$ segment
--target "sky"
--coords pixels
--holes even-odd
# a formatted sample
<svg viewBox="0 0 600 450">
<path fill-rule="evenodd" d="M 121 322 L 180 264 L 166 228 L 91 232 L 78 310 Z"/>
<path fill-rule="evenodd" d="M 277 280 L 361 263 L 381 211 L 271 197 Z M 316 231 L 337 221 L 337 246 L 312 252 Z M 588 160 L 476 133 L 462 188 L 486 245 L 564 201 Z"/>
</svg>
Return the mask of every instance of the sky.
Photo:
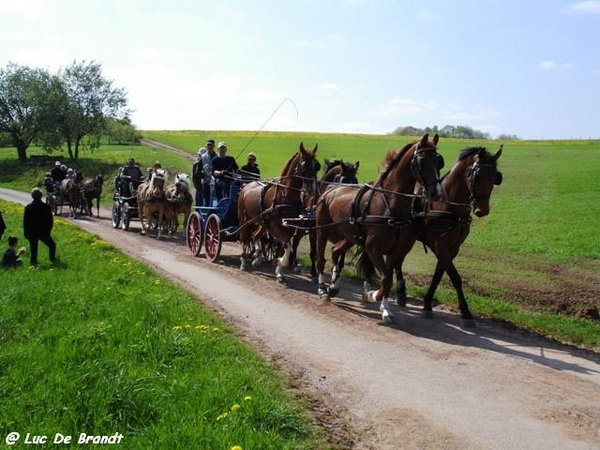
<svg viewBox="0 0 600 450">
<path fill-rule="evenodd" d="M 600 0 L 316 0 L 0 0 L 0 68 L 11 62 L 56 73 L 74 62 L 93 61 L 101 64 L 104 77 L 126 90 L 133 123 L 141 130 L 249 130 L 385 134 L 403 126 L 466 125 L 494 136 L 515 135 L 523 139 L 584 139 L 600 137 Z"/>
</svg>

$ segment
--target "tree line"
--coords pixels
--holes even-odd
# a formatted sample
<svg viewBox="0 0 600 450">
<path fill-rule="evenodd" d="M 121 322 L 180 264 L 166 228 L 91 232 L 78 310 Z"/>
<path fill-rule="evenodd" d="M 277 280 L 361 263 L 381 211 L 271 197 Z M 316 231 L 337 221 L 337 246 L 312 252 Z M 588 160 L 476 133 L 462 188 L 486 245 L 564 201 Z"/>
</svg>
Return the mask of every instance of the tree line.
<svg viewBox="0 0 600 450">
<path fill-rule="evenodd" d="M 489 133 L 483 132 L 466 125 L 446 125 L 441 128 L 437 126 L 421 128 L 410 126 L 401 126 L 397 128 L 389 134 L 395 135 L 410 136 L 420 136 L 426 134 L 426 133 L 433 134 L 437 133 L 440 137 L 448 137 L 466 139 L 489 139 L 491 138 Z M 519 138 L 515 135 L 502 134 L 497 138 L 501 140 L 516 140 Z"/>
<path fill-rule="evenodd" d="M 70 65 L 53 74 L 46 70 L 10 63 L 5 67 L 0 69 L 0 146 L 16 146 L 19 161 L 27 160 L 27 150 L 32 145 L 39 145 L 49 152 L 66 145 L 69 157 L 73 161 L 78 159 L 80 150 L 84 148 L 97 148 L 103 140 L 117 144 L 138 142 L 140 137 L 131 122 L 126 90 L 113 86 L 113 81 L 107 79 L 103 76 L 101 64 L 95 62 L 81 62 L 73 61 Z"/>
</svg>

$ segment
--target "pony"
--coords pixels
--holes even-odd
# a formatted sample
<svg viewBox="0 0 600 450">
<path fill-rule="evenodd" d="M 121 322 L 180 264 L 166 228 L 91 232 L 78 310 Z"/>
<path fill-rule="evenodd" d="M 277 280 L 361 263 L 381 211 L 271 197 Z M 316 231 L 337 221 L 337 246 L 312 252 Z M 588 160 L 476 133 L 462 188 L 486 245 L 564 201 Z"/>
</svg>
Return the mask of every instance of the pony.
<svg viewBox="0 0 600 450">
<path fill-rule="evenodd" d="M 156 214 L 157 220 L 158 239 L 160 239 L 162 234 L 167 200 L 165 192 L 165 185 L 167 176 L 165 169 L 156 169 L 153 174 L 150 182 L 144 182 L 139 185 L 136 192 L 136 196 L 138 208 L 138 213 L 142 228 L 140 233 L 146 234 L 151 224 L 153 215 Z"/>
<path fill-rule="evenodd" d="M 478 217 L 488 216 L 490 209 L 490 197 L 494 187 L 500 185 L 503 180 L 502 174 L 497 168 L 497 162 L 503 152 L 502 144 L 493 155 L 482 147 L 470 147 L 461 151 L 453 168 L 443 178 L 441 184 L 446 197 L 443 201 L 421 201 L 420 210 L 414 214 L 417 220 L 417 239 L 432 250 L 437 259 L 436 267 L 424 300 L 422 316 L 426 318 L 433 318 L 432 307 L 433 297 L 444 273 L 447 273 L 456 292 L 461 313 L 461 319 L 465 327 L 471 327 L 475 324 L 462 288 L 462 279 L 453 262 L 470 231 L 471 211 Z M 406 306 L 406 289 L 402 271 L 402 265 L 405 254 L 397 260 L 396 268 L 397 280 L 397 302 L 399 306 Z"/>
<path fill-rule="evenodd" d="M 93 216 L 92 207 L 93 209 L 93 200 L 96 199 L 97 216 L 99 219 L 99 212 L 100 198 L 102 193 L 102 189 L 104 180 L 104 174 L 98 174 L 93 178 L 89 178 L 84 180 L 81 185 L 81 191 L 85 201 L 87 212 L 89 216 Z"/>
<path fill-rule="evenodd" d="M 298 151 L 292 155 L 285 165 L 278 180 L 268 182 L 254 181 L 244 185 L 238 197 L 237 210 L 239 229 L 239 239 L 242 246 L 241 269 L 245 271 L 248 267 L 248 260 L 254 256 L 261 254 L 261 239 L 268 233 L 271 238 L 279 241 L 284 254 L 277 259 L 276 278 L 278 282 L 285 283 L 283 269 L 289 267 L 289 261 L 291 250 L 290 241 L 296 230 L 282 225 L 285 218 L 297 217 L 303 209 L 303 192 L 313 196 L 316 189 L 316 171 L 318 163 L 315 156 L 318 148 L 318 144 L 311 150 L 307 150 L 301 141 Z"/>
<path fill-rule="evenodd" d="M 441 194 L 439 171 L 443 166 L 443 158 L 437 152 L 438 135 L 436 133 L 431 141 L 426 133 L 422 138 L 386 155 L 386 164 L 373 185 L 350 186 L 346 185 L 333 185 L 322 194 L 315 208 L 316 226 L 316 263 L 318 275 L 318 294 L 323 301 L 329 301 L 331 297 L 337 295 L 340 287 L 340 275 L 344 265 L 346 252 L 354 245 L 359 244 L 359 249 L 366 253 L 375 266 L 381 277 L 381 288 L 374 293 L 374 299 L 379 301 L 387 295 L 391 288 L 396 256 L 402 252 L 407 240 L 410 247 L 414 242 L 413 232 L 409 224 L 411 206 L 415 193 L 416 182 L 420 182 L 428 199 L 437 199 Z M 324 276 L 325 260 L 325 248 L 328 242 L 333 242 L 332 253 L 333 266 L 330 286 L 326 285 Z"/>
<path fill-rule="evenodd" d="M 168 225 L 169 233 L 176 233 L 179 223 L 178 219 L 180 214 L 183 214 L 183 224 L 187 223 L 187 219 L 191 213 L 193 200 L 189 186 L 190 182 L 189 175 L 181 173 L 175 176 L 175 182 L 166 186 L 165 193 L 167 201 L 166 210 L 166 216 Z"/>
<path fill-rule="evenodd" d="M 79 211 L 83 210 L 84 204 L 84 199 L 81 190 L 81 184 L 83 179 L 83 175 L 81 171 L 75 170 L 73 178 L 70 178 L 62 180 L 59 187 L 59 194 L 61 201 L 68 201 L 69 207 L 69 215 L 74 218 Z"/>
<path fill-rule="evenodd" d="M 299 227 L 294 235 L 292 242 L 292 251 L 290 257 L 290 265 L 295 268 L 297 267 L 297 251 L 300 241 L 307 233 L 309 237 L 309 254 L 311 262 L 310 274 L 313 280 L 317 281 L 316 260 L 316 234 L 314 228 L 314 209 L 320 195 L 332 184 L 358 184 L 357 173 L 360 163 L 358 160 L 355 164 L 345 162 L 341 159 L 325 160 L 325 167 L 323 176 L 319 180 L 317 190 L 317 195 L 310 196 L 306 195 L 303 201 L 307 218 L 307 223 L 308 227 Z"/>
</svg>

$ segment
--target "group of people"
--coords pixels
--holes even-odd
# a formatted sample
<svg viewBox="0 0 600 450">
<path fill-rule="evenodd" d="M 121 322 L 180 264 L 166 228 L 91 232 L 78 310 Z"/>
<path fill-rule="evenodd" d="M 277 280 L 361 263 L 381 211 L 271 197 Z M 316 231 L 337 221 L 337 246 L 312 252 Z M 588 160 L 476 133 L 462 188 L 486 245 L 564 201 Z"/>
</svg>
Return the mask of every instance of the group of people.
<svg viewBox="0 0 600 450">
<path fill-rule="evenodd" d="M 219 142 L 215 151 L 215 139 L 208 139 L 205 145 L 198 150 L 198 158 L 192 167 L 192 180 L 196 191 L 195 198 L 195 202 L 197 206 L 210 206 L 211 196 L 211 190 L 214 186 L 214 197 L 218 200 L 228 196 L 230 187 L 234 180 L 239 177 L 242 182 L 248 182 L 260 179 L 260 170 L 257 163 L 256 155 L 252 152 L 247 155 L 247 163 L 240 168 L 237 163 L 234 157 L 227 155 L 228 148 L 226 142 Z"/>
<path fill-rule="evenodd" d="M 56 161 L 53 167 L 50 172 L 45 172 L 44 182 L 44 186 L 47 192 L 55 192 L 59 187 L 62 181 L 66 179 L 75 179 L 76 174 L 72 168 L 67 168 L 66 165 L 60 163 L 60 161 Z"/>
<path fill-rule="evenodd" d="M 52 263 L 58 262 L 56 255 L 56 244 L 51 235 L 53 224 L 53 215 L 51 207 L 46 203 L 42 201 L 43 194 L 39 188 L 34 188 L 31 193 L 32 202 L 25 206 L 23 220 L 23 230 L 25 238 L 29 241 L 30 264 L 37 267 L 38 261 L 38 250 L 39 242 L 45 243 L 49 250 L 49 258 Z M 16 267 L 22 264 L 21 256 L 27 252 L 25 247 L 18 248 L 18 238 L 14 235 L 9 235 L 8 242 L 9 247 L 5 251 L 2 258 L 2 267 Z M 6 229 L 5 223 L 0 213 L 0 240 Z"/>
</svg>

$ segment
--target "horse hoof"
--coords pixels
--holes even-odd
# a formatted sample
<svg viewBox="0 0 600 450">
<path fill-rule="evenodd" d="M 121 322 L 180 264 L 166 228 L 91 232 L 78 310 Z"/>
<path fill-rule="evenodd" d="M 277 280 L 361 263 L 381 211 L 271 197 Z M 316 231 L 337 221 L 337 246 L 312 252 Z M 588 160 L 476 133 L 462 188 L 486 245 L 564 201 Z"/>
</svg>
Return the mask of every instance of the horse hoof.
<svg viewBox="0 0 600 450">
<path fill-rule="evenodd" d="M 405 295 L 397 295 L 396 302 L 397 306 L 402 307 L 406 307 L 407 301 L 407 299 Z"/>
<path fill-rule="evenodd" d="M 328 290 L 328 295 L 331 297 L 335 297 L 339 292 L 339 288 L 333 288 L 329 287 Z"/>
<path fill-rule="evenodd" d="M 431 311 L 426 310 L 422 310 L 420 314 L 421 318 L 428 319 L 433 319 L 434 317 L 433 312 Z"/>
<path fill-rule="evenodd" d="M 382 323 L 387 325 L 395 323 L 394 322 L 394 316 L 390 315 L 382 315 Z"/>
<path fill-rule="evenodd" d="M 361 300 L 364 303 L 375 303 L 375 301 L 372 294 L 376 291 L 365 291 L 362 293 Z"/>
<path fill-rule="evenodd" d="M 323 302 L 330 302 L 330 296 L 326 293 L 321 293 L 320 296 L 320 300 Z"/>
<path fill-rule="evenodd" d="M 476 326 L 476 322 L 472 318 L 470 319 L 461 319 L 461 323 L 463 328 L 475 328 Z"/>
<path fill-rule="evenodd" d="M 253 260 L 251 264 L 253 268 L 259 268 L 261 265 L 263 261 L 261 258 L 257 258 Z"/>
<path fill-rule="evenodd" d="M 287 283 L 285 279 L 286 278 L 281 277 L 277 277 L 276 279 L 277 283 L 282 285 L 286 285 Z"/>
<path fill-rule="evenodd" d="M 296 265 L 292 267 L 291 272 L 295 274 L 300 274 L 302 269 L 301 268 L 299 265 Z"/>
</svg>

